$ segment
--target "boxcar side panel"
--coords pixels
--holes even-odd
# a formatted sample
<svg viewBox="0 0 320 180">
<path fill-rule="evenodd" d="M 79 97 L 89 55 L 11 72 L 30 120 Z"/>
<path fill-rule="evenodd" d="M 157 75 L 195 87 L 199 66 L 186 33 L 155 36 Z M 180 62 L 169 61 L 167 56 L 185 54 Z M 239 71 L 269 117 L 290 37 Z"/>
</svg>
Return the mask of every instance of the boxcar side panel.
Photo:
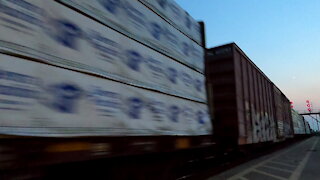
<svg viewBox="0 0 320 180">
<path fill-rule="evenodd" d="M 248 70 L 249 84 L 249 92 L 250 100 L 249 105 L 250 113 L 249 118 L 250 116 L 251 132 L 251 137 L 250 137 L 252 144 L 254 141 L 254 124 L 253 125 L 255 116 L 254 107 L 255 107 L 254 105 L 255 99 L 254 84 L 252 72 L 252 67 L 249 62 L 246 62 Z"/>
<path fill-rule="evenodd" d="M 243 90 L 243 95 L 244 113 L 245 122 L 246 134 L 246 141 L 248 144 L 252 143 L 252 128 L 250 110 L 250 90 L 248 72 L 248 62 L 244 60 L 244 57 L 241 57 L 242 74 Z"/>
<path fill-rule="evenodd" d="M 275 109 L 276 119 L 277 133 L 278 139 L 279 139 L 283 138 L 284 134 L 283 129 L 283 114 L 280 112 L 283 112 L 282 105 L 281 96 L 281 92 L 275 87 L 273 87 L 274 95 Z"/>
<path fill-rule="evenodd" d="M 270 117 L 273 116 L 271 112 L 271 104 L 268 99 L 267 87 L 271 88 L 272 84 L 268 78 L 253 64 L 249 58 L 245 56 L 243 52 L 235 45 L 234 47 L 235 49 L 234 56 L 236 93 L 237 99 L 239 135 L 239 144 L 247 144 L 265 142 L 270 141 L 274 141 L 274 134 L 275 130 L 274 124 Z M 244 130 L 245 131 L 242 135 L 241 132 Z"/>
<path fill-rule="evenodd" d="M 239 131 L 238 126 L 237 115 L 235 78 L 235 74 L 233 57 L 232 46 L 223 46 L 211 50 L 207 53 L 205 73 L 207 78 L 207 84 L 210 84 L 212 92 L 212 96 L 214 107 L 213 111 L 214 119 L 213 124 L 214 130 L 214 134 L 220 141 L 221 145 L 225 144 L 226 146 L 239 144 L 237 142 Z"/>
<path fill-rule="evenodd" d="M 285 137 L 288 138 L 293 137 L 294 133 L 293 128 L 292 116 L 291 113 L 290 102 L 284 94 L 282 94 L 283 103 L 284 109 L 283 114 L 284 112 L 284 129 Z"/>
<path fill-rule="evenodd" d="M 238 122 L 239 134 L 238 143 L 241 144 L 246 144 L 246 136 L 245 127 L 246 123 L 244 117 L 244 110 L 245 112 L 244 104 L 243 91 L 245 87 L 243 86 L 242 71 L 241 61 L 242 61 L 240 53 L 234 49 L 235 50 L 234 54 L 234 58 L 235 76 L 235 82 L 236 92 L 237 114 Z"/>
</svg>

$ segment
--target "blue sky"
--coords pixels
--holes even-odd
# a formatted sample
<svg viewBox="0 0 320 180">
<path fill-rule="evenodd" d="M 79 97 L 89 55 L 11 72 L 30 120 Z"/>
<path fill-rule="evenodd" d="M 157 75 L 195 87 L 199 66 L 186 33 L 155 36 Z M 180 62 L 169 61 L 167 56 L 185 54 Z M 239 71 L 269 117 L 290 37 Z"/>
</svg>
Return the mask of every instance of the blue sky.
<svg viewBox="0 0 320 180">
<path fill-rule="evenodd" d="M 212 47 L 231 42 L 235 42 L 268 77 L 285 93 L 290 100 L 294 102 L 294 108 L 298 110 L 306 110 L 306 100 L 312 101 L 313 109 L 320 110 L 320 6 L 320 0 L 176 0 L 187 12 L 197 20 L 201 20 L 205 22 L 206 26 L 207 48 Z"/>
</svg>

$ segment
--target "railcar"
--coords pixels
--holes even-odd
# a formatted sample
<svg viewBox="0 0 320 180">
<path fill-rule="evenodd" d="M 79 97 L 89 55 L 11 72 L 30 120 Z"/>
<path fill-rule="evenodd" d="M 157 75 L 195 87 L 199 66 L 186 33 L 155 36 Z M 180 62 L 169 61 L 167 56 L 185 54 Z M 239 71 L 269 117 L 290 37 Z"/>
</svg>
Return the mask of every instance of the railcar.
<svg viewBox="0 0 320 180">
<path fill-rule="evenodd" d="M 220 144 L 226 144 L 226 146 L 234 146 L 264 144 L 268 144 L 283 140 L 293 137 L 293 130 L 290 106 L 289 100 L 276 86 L 245 54 L 235 43 L 229 44 L 209 49 L 207 52 L 206 65 L 206 79 L 209 98 L 211 112 L 213 112 L 214 118 L 213 124 L 215 136 L 219 137 Z"/>
<path fill-rule="evenodd" d="M 292 109 L 292 117 L 294 129 L 294 135 L 297 136 L 303 136 L 307 134 L 306 131 L 306 126 L 308 125 L 306 125 L 304 117 L 301 115 L 296 111 Z"/>
</svg>

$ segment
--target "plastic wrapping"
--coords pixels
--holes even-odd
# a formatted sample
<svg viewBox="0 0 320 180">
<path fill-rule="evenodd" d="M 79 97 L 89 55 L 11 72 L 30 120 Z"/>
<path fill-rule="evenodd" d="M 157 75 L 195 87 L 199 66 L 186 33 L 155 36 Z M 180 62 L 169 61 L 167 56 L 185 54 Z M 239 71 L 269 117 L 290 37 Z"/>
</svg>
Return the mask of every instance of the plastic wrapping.
<svg viewBox="0 0 320 180">
<path fill-rule="evenodd" d="M 73 7 L 117 30 L 161 52 L 203 72 L 204 68 L 203 67 L 204 51 L 202 47 L 168 23 L 137 0 L 95 0 L 91 1 L 83 0 L 60 0 L 60 1 Z M 198 22 L 192 20 L 192 26 L 197 27 L 197 40 L 201 39 L 200 26 Z M 175 4 L 182 16 L 184 11 Z M 180 22 L 180 18 L 176 20 Z M 190 15 L 185 14 L 190 18 Z"/>
<path fill-rule="evenodd" d="M 0 49 L 3 51 L 11 52 L 42 60 L 48 63 L 96 74 L 137 86 L 158 90 L 166 93 L 191 99 L 202 102 L 206 102 L 205 91 L 199 92 L 198 85 L 200 80 L 204 78 L 202 74 L 195 71 L 137 42 L 70 9 L 54 1 L 30 1 L 30 4 L 20 4 L 15 1 L 1 1 L 0 14 L 0 21 L 3 25 L 0 30 L 1 35 L 0 40 Z M 191 84 L 187 88 L 182 81 L 186 78 L 177 78 L 177 84 L 171 82 L 175 75 L 171 73 L 172 68 L 177 72 L 177 76 L 187 75 Z M 196 51 L 191 51 L 198 56 L 202 56 L 201 48 Z M 118 21 L 125 18 L 116 16 Z M 141 34 L 148 35 L 147 31 Z"/>
<path fill-rule="evenodd" d="M 83 74 L 43 64 L 25 60 L 5 55 L 0 55 L 1 62 L 0 67 L 0 103 L 1 115 L 0 120 L 1 124 L 0 129 L 0 134 L 4 134 L 34 136 L 99 136 L 103 135 L 114 136 L 145 135 L 202 135 L 211 133 L 211 123 L 208 117 L 208 113 L 206 104 L 198 103 L 126 85 L 112 81 Z"/>
</svg>

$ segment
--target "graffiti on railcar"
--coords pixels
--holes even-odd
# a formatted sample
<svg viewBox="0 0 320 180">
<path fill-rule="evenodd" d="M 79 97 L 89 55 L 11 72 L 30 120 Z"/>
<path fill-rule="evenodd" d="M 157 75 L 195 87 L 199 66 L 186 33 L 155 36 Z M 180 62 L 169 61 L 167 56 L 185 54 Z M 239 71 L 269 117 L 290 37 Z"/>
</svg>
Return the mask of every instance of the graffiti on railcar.
<svg viewBox="0 0 320 180">
<path fill-rule="evenodd" d="M 252 114 L 253 120 L 253 124 L 252 122 L 253 128 L 253 142 L 256 143 L 261 142 L 272 141 L 274 138 L 275 133 L 274 132 L 274 125 L 273 120 L 269 117 L 268 113 L 264 112 L 256 112 L 253 108 L 253 116 Z"/>
</svg>

